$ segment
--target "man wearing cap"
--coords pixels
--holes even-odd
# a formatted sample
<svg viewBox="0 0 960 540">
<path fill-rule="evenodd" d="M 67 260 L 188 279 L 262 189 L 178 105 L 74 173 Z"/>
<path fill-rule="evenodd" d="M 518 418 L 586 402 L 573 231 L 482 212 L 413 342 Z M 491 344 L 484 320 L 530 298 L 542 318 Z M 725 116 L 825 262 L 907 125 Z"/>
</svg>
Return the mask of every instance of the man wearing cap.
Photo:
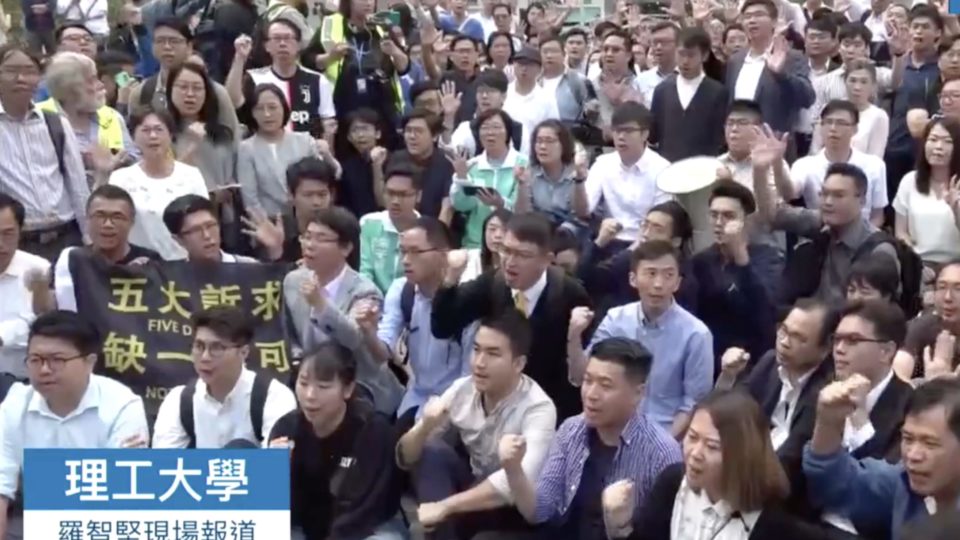
<svg viewBox="0 0 960 540">
<path fill-rule="evenodd" d="M 536 126 L 547 119 L 559 119 L 559 114 L 556 98 L 536 83 L 541 71 L 541 57 L 538 49 L 525 45 L 514 57 L 514 70 L 515 80 L 509 86 L 503 108 L 513 120 L 522 123 L 526 133 L 531 134 Z"/>
<path fill-rule="evenodd" d="M 475 125 L 474 118 L 485 111 L 503 109 L 509 83 L 505 74 L 498 70 L 485 70 L 476 77 L 477 99 L 476 115 L 472 118 L 459 124 L 450 137 L 448 146 L 464 150 L 472 157 L 479 153 L 477 132 L 479 128 Z M 512 118 L 511 139 L 516 150 L 525 155 L 529 154 L 530 144 L 529 140 L 530 132 L 524 128 L 523 124 Z"/>
</svg>

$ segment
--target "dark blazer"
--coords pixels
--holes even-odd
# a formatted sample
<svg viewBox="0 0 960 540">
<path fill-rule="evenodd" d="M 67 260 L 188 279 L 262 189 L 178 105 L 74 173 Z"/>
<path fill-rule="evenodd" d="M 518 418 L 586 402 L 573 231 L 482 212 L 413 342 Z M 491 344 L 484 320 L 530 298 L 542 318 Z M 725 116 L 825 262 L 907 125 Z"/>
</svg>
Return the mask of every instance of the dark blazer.
<svg viewBox="0 0 960 540">
<path fill-rule="evenodd" d="M 670 530 L 674 504 L 684 475 L 683 464 L 676 464 L 668 467 L 662 471 L 647 497 L 639 519 L 635 522 L 640 524 L 628 539 L 632 540 L 670 540 Z M 748 537 L 752 540 L 822 540 L 823 536 L 819 529 L 795 519 L 776 506 L 770 506 L 761 512 Z M 737 526 L 735 519 L 729 526 Z"/>
<path fill-rule="evenodd" d="M 764 122 L 770 125 L 773 130 L 781 132 L 792 132 L 799 112 L 803 108 L 809 107 L 814 103 L 815 95 L 810 78 L 810 68 L 806 57 L 800 52 L 790 49 L 781 74 L 775 74 L 765 66 L 756 89 L 754 100 L 759 104 Z M 731 101 L 735 98 L 736 83 L 749 48 L 732 56 L 727 63 L 726 85 Z"/>
<path fill-rule="evenodd" d="M 686 109 L 682 108 L 677 89 L 677 74 L 673 74 L 658 85 L 654 92 L 651 103 L 652 122 L 650 134 L 650 141 L 657 146 L 657 152 L 671 162 L 690 157 L 703 155 L 715 156 L 721 153 L 725 143 L 724 126 L 728 105 L 728 93 L 723 84 L 705 76 Z"/>
<path fill-rule="evenodd" d="M 907 409 L 908 402 L 913 392 L 913 388 L 894 374 L 888 385 L 881 394 L 870 413 L 869 417 L 875 431 L 875 435 L 863 445 L 852 452 L 852 456 L 857 459 L 872 458 L 883 459 L 896 464 L 900 459 L 900 449 L 901 429 Z"/>
<path fill-rule="evenodd" d="M 567 336 L 570 313 L 574 307 L 591 305 L 590 298 L 578 281 L 566 275 L 561 269 L 551 266 L 547 271 L 547 283 L 530 317 L 533 338 L 526 365 L 525 372 L 539 384 L 555 403 L 559 422 L 580 412 L 582 408 L 578 389 L 569 382 L 567 362 Z M 440 288 L 434 297 L 431 318 L 432 332 L 437 339 L 451 339 L 476 320 L 502 313 L 508 309 L 515 309 L 511 291 L 500 272 L 488 272 L 471 281 L 456 286 Z"/>
</svg>

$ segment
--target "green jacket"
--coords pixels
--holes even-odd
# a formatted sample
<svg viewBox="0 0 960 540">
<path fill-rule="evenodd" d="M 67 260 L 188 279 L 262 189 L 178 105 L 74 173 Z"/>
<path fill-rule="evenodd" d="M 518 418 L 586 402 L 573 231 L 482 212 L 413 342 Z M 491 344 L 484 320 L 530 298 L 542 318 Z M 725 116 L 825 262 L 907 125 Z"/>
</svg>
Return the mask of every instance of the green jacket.
<svg viewBox="0 0 960 540">
<path fill-rule="evenodd" d="M 385 293 L 396 278 L 404 276 L 399 254 L 399 233 L 390 218 L 387 210 L 365 214 L 360 220 L 360 273 L 374 282 L 381 291 Z"/>
<path fill-rule="evenodd" d="M 503 198 L 507 209 L 513 209 L 517 195 L 517 182 L 514 176 L 514 167 L 527 165 L 528 159 L 511 147 L 502 165 L 494 169 L 488 161 L 485 152 L 469 161 L 470 166 L 466 179 L 454 177 L 451 189 L 451 201 L 454 209 L 466 215 L 466 228 L 462 248 L 479 248 L 483 240 L 483 223 L 492 212 L 492 208 L 483 204 L 474 196 L 465 195 L 463 185 L 471 185 L 496 189 Z"/>
</svg>

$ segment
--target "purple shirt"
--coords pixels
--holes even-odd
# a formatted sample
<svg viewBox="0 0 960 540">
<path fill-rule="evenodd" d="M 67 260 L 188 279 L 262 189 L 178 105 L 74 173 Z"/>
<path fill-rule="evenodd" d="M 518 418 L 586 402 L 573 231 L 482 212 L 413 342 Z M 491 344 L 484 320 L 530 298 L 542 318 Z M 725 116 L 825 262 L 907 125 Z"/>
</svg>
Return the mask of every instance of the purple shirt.
<svg viewBox="0 0 960 540">
<path fill-rule="evenodd" d="M 635 507 L 634 516 L 640 516 L 639 511 L 660 472 L 668 466 L 683 461 L 680 445 L 668 432 L 641 413 L 636 413 L 629 421 L 620 435 L 620 440 L 610 472 L 604 483 L 606 487 L 620 480 L 630 480 L 634 483 Z M 578 490 L 589 451 L 588 427 L 581 413 L 567 420 L 561 425 L 549 450 L 548 456 L 539 476 L 536 491 L 535 523 L 542 523 L 559 519 L 566 516 Z"/>
</svg>

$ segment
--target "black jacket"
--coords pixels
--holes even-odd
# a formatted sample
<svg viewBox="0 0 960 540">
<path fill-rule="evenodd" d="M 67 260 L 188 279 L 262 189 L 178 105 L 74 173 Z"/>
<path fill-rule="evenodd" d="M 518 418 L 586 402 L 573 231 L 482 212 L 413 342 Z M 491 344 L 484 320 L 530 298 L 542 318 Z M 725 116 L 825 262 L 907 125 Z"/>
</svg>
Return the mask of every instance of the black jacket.
<svg viewBox="0 0 960 540">
<path fill-rule="evenodd" d="M 640 518 L 636 522 L 640 524 L 630 537 L 630 540 L 670 540 L 670 529 L 674 503 L 684 475 L 683 464 L 674 464 L 662 471 L 646 499 L 646 503 L 642 509 Z M 748 537 L 752 540 L 822 540 L 823 535 L 820 529 L 796 520 L 774 505 L 762 510 Z"/>
<path fill-rule="evenodd" d="M 553 400 L 557 408 L 558 422 L 579 413 L 582 409 L 578 389 L 569 382 L 567 362 L 567 336 L 570 313 L 576 306 L 590 306 L 590 299 L 580 283 L 565 274 L 561 269 L 551 266 L 547 271 L 547 284 L 529 318 L 533 337 L 525 371 Z M 440 288 L 434 297 L 431 324 L 434 336 L 439 339 L 449 339 L 457 335 L 474 321 L 515 308 L 511 292 L 500 273 L 487 272 L 474 280 L 455 287 Z"/>
<path fill-rule="evenodd" d="M 341 426 L 326 439 L 318 439 L 300 409 L 288 413 L 277 421 L 270 435 L 270 440 L 286 436 L 294 442 L 291 458 L 291 519 L 293 524 L 302 527 L 308 540 L 364 538 L 399 512 L 402 489 L 401 474 L 395 463 L 394 451 L 398 436 L 388 417 L 376 412 L 365 401 L 355 400 L 349 403 L 347 413 Z"/>
<path fill-rule="evenodd" d="M 651 101 L 652 123 L 649 140 L 656 145 L 658 153 L 671 162 L 690 157 L 703 155 L 715 156 L 721 153 L 725 143 L 724 128 L 726 115 L 729 104 L 727 89 L 723 84 L 708 77 L 704 77 L 686 109 L 682 107 L 678 93 L 676 75 L 672 75 L 659 84 L 655 90 Z"/>
</svg>

